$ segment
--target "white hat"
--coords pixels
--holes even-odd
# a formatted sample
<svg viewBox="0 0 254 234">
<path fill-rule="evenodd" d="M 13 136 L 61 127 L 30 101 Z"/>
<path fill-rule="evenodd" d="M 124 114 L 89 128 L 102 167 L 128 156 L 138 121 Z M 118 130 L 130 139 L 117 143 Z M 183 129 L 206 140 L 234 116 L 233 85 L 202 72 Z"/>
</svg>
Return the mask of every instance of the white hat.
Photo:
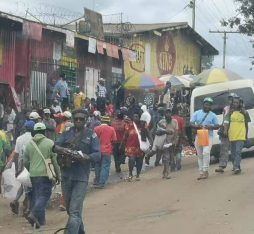
<svg viewBox="0 0 254 234">
<path fill-rule="evenodd" d="M 29 116 L 29 119 L 34 120 L 40 119 L 41 118 L 39 114 L 36 112 L 31 112 Z"/>
<path fill-rule="evenodd" d="M 100 118 L 101 114 L 100 111 L 94 111 L 93 114 L 95 116 L 99 116 Z"/>
<path fill-rule="evenodd" d="M 69 119 L 73 117 L 72 116 L 71 112 L 67 111 L 64 111 L 63 114 L 63 116 Z"/>
<path fill-rule="evenodd" d="M 40 122 L 41 123 L 36 123 L 34 126 L 34 131 L 45 130 L 46 130 L 46 128 L 45 124 Z"/>
<path fill-rule="evenodd" d="M 50 109 L 45 109 L 43 110 L 44 114 L 51 114 Z"/>
</svg>

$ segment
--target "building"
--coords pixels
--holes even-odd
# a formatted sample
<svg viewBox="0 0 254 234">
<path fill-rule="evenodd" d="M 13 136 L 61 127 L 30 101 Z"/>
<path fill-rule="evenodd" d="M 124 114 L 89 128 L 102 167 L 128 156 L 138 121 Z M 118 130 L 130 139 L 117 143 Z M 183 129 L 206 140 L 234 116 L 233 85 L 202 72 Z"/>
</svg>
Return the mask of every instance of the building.
<svg viewBox="0 0 254 234">
<path fill-rule="evenodd" d="M 180 75 L 192 73 L 193 74 L 199 74 L 201 71 L 202 56 L 213 56 L 218 54 L 218 51 L 208 42 L 188 25 L 189 24 L 184 22 L 182 23 L 143 24 L 128 24 L 130 25 L 108 24 L 104 24 L 104 31 L 106 40 L 117 44 L 121 44 L 136 52 L 136 61 L 125 61 L 124 66 L 124 73 L 126 78 L 144 72 L 158 77 L 163 75 L 170 74 Z"/>
<path fill-rule="evenodd" d="M 82 34 L 77 31 L 55 26 L 39 23 L 20 17 L 2 12 L 0 12 L 0 92 L 0 99 L 3 99 L 4 105 L 13 105 L 18 111 L 23 106 L 41 108 L 46 106 L 47 96 L 47 86 L 53 81 L 58 79 L 61 72 L 66 74 L 69 87 L 73 90 L 77 84 L 89 99 L 95 96 L 95 92 L 98 79 L 102 77 L 106 79 L 106 84 L 109 90 L 113 90 L 114 83 L 123 81 L 123 60 L 129 57 L 123 58 L 123 51 L 128 53 L 128 49 L 117 46 L 106 42 L 100 38 L 98 39 L 90 35 Z"/>
</svg>

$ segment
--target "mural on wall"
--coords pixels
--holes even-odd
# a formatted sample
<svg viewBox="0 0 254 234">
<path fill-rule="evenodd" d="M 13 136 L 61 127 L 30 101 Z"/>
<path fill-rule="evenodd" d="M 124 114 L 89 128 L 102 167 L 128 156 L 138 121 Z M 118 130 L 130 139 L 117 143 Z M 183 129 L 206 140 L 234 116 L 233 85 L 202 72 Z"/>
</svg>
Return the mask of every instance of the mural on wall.
<svg viewBox="0 0 254 234">
<path fill-rule="evenodd" d="M 153 36 L 144 34 L 143 36 L 138 38 L 134 37 L 129 42 L 129 47 L 137 53 L 137 62 L 125 61 L 124 66 L 124 70 L 125 78 L 142 73 L 148 70 L 151 75 L 159 77 L 163 75 L 170 74 L 180 75 L 187 74 L 198 74 L 200 71 L 201 54 L 201 50 L 199 46 L 194 43 L 193 40 L 181 33 L 166 32 L 159 36 Z M 150 45 L 150 48 L 146 47 L 147 44 Z M 146 55 L 150 53 L 150 57 Z"/>
<path fill-rule="evenodd" d="M 176 60 L 176 51 L 174 43 L 172 38 L 170 34 L 168 33 L 166 33 L 159 38 L 157 42 L 157 52 L 156 50 L 158 68 L 161 75 L 170 74 L 172 74 Z"/>
<path fill-rule="evenodd" d="M 136 51 L 137 55 L 136 62 L 130 62 L 130 66 L 134 71 L 142 73 L 143 72 L 145 72 L 145 48 L 142 44 L 138 43 L 135 43 L 131 45 L 130 49 L 134 51 Z"/>
</svg>

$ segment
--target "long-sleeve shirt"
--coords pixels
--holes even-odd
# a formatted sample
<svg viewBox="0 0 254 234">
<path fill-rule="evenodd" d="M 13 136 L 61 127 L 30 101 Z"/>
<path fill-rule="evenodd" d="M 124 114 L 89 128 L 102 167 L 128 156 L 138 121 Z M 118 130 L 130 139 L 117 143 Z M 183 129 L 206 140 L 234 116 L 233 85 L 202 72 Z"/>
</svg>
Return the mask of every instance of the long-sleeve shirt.
<svg viewBox="0 0 254 234">
<path fill-rule="evenodd" d="M 97 136 L 93 131 L 93 130 L 87 128 L 85 129 L 84 130 L 84 136 L 80 142 L 73 150 L 81 151 L 85 154 L 89 155 L 92 161 L 99 161 L 101 157 L 99 140 Z M 70 179 L 76 181 L 81 181 L 88 182 L 89 178 L 90 170 L 90 160 L 88 160 L 82 163 L 80 162 L 73 162 L 70 167 L 66 167 L 62 168 L 62 176 Z M 72 139 L 74 139 L 77 133 L 77 132 L 74 126 L 73 128 L 69 129 L 71 130 L 65 132 L 56 140 L 55 144 L 64 147 L 68 147 L 68 142 Z"/>
</svg>

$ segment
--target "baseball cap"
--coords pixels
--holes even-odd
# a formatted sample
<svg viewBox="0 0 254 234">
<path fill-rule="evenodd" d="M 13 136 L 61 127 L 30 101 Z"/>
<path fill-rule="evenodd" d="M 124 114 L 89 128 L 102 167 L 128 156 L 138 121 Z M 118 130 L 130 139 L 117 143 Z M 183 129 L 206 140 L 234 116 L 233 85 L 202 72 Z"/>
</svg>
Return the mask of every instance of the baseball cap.
<svg viewBox="0 0 254 234">
<path fill-rule="evenodd" d="M 211 104 L 213 104 L 213 99 L 210 97 L 206 97 L 208 98 L 205 98 L 203 102 L 205 102 L 203 103 L 207 102 Z"/>
<path fill-rule="evenodd" d="M 31 112 L 29 116 L 29 119 L 31 119 L 34 120 L 32 119 L 36 120 L 40 118 L 41 118 L 39 114 L 36 112 Z"/>
<path fill-rule="evenodd" d="M 43 110 L 44 114 L 51 114 L 50 109 L 45 109 Z"/>
<path fill-rule="evenodd" d="M 26 120 L 25 125 L 26 128 L 29 129 L 33 129 L 35 124 L 34 121 L 30 120 Z"/>
<path fill-rule="evenodd" d="M 71 112 L 67 111 L 64 111 L 63 114 L 63 116 L 70 119 L 71 117 L 72 119 L 72 115 Z"/>
<path fill-rule="evenodd" d="M 46 130 L 46 127 L 44 123 L 36 123 L 34 126 L 34 131 L 45 130 Z"/>
<path fill-rule="evenodd" d="M 99 116 L 100 118 L 101 114 L 100 111 L 94 111 L 93 114 L 95 116 Z"/>
<path fill-rule="evenodd" d="M 108 116 L 101 116 L 101 122 L 110 123 L 110 117 Z"/>
</svg>

